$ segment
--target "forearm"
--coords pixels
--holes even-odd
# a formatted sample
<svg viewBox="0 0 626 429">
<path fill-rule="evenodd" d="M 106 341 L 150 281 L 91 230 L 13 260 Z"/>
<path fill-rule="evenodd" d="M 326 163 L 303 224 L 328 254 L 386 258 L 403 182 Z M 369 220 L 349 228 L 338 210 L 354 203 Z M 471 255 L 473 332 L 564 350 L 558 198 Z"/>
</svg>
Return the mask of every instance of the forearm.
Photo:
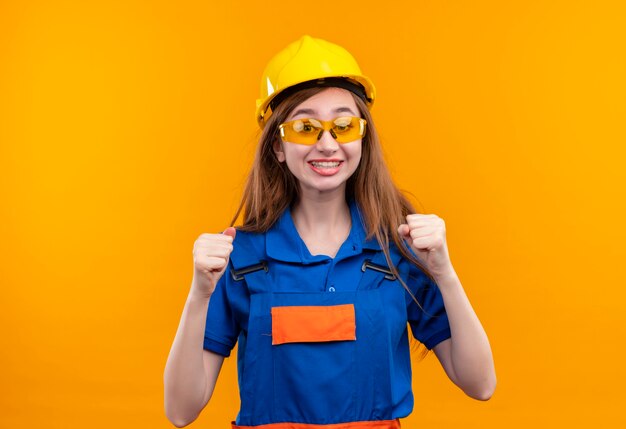
<svg viewBox="0 0 626 429">
<path fill-rule="evenodd" d="M 174 341 L 165 367 L 164 378 L 165 413 L 172 423 L 178 426 L 187 424 L 196 419 L 205 404 L 205 395 L 207 387 L 207 375 L 204 371 L 202 346 L 204 335 L 209 298 L 197 298 L 190 293 L 185 305 Z"/>
<path fill-rule="evenodd" d="M 469 395 L 478 398 L 489 398 L 495 389 L 496 377 L 492 353 L 488 338 L 464 291 L 456 272 L 452 271 L 448 274 L 435 279 L 441 291 L 451 330 L 451 359 L 457 383 L 461 389 Z"/>
</svg>

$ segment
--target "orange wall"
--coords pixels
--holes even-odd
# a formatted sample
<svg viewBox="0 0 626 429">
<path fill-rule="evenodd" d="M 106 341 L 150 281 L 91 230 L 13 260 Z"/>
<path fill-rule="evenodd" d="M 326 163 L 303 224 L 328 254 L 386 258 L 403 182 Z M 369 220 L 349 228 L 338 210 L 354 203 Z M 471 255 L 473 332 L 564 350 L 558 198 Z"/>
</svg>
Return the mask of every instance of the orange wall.
<svg viewBox="0 0 626 429">
<path fill-rule="evenodd" d="M 236 206 L 255 143 L 254 105 L 261 73 L 270 56 L 305 33 L 341 44 L 351 51 L 377 86 L 379 97 L 373 110 L 391 168 L 400 186 L 412 192 L 427 211 L 446 219 L 451 258 L 491 341 L 499 384 L 490 402 L 472 401 L 448 380 L 433 354 L 414 368 L 416 408 L 404 427 L 616 427 L 623 425 L 625 312 L 623 264 L 626 119 L 626 7 L 623 1 L 492 1 L 318 2 L 98 1 L 13 1 L 0 2 L 0 333 L 0 428 L 171 428 L 162 411 L 162 373 L 192 277 L 192 245 L 199 233 L 222 231 Z M 237 409 L 235 358 L 226 361 L 214 398 L 193 427 L 227 428 Z"/>
</svg>

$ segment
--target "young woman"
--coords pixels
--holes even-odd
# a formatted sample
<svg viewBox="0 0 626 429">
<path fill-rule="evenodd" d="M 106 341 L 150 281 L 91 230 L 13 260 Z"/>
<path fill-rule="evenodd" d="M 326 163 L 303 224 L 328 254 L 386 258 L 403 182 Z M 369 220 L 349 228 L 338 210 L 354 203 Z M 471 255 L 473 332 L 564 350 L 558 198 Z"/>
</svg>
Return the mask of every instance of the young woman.
<svg viewBox="0 0 626 429">
<path fill-rule="evenodd" d="M 220 234 L 200 234 L 194 245 L 194 274 L 190 291 L 165 370 L 165 412 L 171 422 L 180 427 L 194 421 L 210 399 L 224 358 L 238 344 L 238 365 L 241 408 L 232 428 L 287 429 L 400 428 L 399 418 L 409 415 L 413 407 L 408 324 L 414 337 L 437 356 L 449 378 L 473 399 L 488 400 L 495 390 L 496 378 L 489 341 L 465 294 L 448 255 L 444 221 L 435 215 L 417 214 L 394 185 L 383 160 L 379 140 L 369 111 L 375 98 L 374 86 L 347 51 L 329 42 L 305 36 L 275 56 L 264 72 L 261 98 L 257 102 L 257 119 L 263 131 L 236 220 L 243 209 L 243 225 Z"/>
</svg>

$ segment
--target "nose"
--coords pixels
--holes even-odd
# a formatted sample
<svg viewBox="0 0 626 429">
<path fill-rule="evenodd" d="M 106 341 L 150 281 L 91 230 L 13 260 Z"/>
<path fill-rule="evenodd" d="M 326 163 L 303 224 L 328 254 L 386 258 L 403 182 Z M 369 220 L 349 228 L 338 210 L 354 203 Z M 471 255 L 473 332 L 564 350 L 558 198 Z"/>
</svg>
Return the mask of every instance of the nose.
<svg viewBox="0 0 626 429">
<path fill-rule="evenodd" d="M 339 146 L 338 142 L 334 138 L 329 130 L 323 130 L 321 136 L 316 143 L 317 149 L 321 152 L 334 152 L 338 150 Z"/>
</svg>

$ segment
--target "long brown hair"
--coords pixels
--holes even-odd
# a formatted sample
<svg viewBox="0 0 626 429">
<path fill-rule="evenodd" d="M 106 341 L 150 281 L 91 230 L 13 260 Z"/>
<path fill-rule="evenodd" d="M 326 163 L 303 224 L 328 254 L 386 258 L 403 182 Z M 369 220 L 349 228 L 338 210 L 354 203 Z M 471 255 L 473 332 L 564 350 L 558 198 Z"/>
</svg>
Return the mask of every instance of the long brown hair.
<svg viewBox="0 0 626 429">
<path fill-rule="evenodd" d="M 368 108 L 361 98 L 351 93 L 362 116 L 367 122 L 367 131 L 362 140 L 362 152 L 360 162 L 354 174 L 349 178 L 346 188 L 346 200 L 354 198 L 362 214 L 368 239 L 375 237 L 383 251 L 389 267 L 420 308 L 425 311 L 400 276 L 390 257 L 389 249 L 390 243 L 394 243 L 402 256 L 419 268 L 429 277 L 433 279 L 427 270 L 408 249 L 407 245 L 397 232 L 397 227 L 406 221 L 406 215 L 416 212 L 414 207 L 395 185 L 385 163 L 378 134 Z M 297 180 L 285 163 L 279 162 L 273 149 L 274 142 L 279 138 L 278 127 L 299 104 L 327 88 L 323 87 L 316 87 L 299 91 L 285 98 L 277 107 L 268 121 L 261 135 L 255 158 L 245 186 L 240 204 L 231 222 L 233 226 L 243 210 L 243 224 L 237 229 L 248 232 L 265 232 L 271 228 L 286 208 L 297 202 L 299 197 L 299 188 Z"/>
</svg>

